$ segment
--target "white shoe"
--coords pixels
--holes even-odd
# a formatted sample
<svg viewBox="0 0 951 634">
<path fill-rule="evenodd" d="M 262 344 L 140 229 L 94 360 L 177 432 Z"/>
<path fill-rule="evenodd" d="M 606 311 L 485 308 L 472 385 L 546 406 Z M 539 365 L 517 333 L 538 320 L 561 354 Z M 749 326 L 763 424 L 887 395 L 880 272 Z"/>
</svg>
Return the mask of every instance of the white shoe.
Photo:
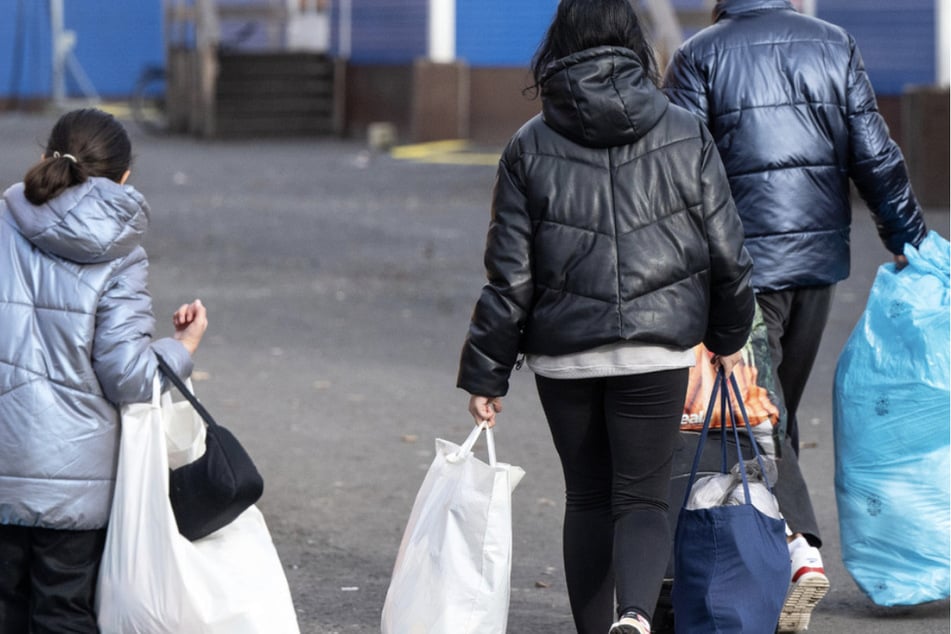
<svg viewBox="0 0 951 634">
<path fill-rule="evenodd" d="M 650 624 L 645 617 L 637 613 L 630 612 L 623 615 L 618 622 L 614 623 L 609 630 L 609 634 L 650 634 Z"/>
<path fill-rule="evenodd" d="M 808 628 L 812 610 L 828 591 L 830 583 L 824 571 L 821 555 L 818 549 L 809 545 L 803 536 L 799 536 L 789 543 L 791 566 L 791 583 L 782 610 L 776 631 L 781 633 L 802 631 Z"/>
</svg>

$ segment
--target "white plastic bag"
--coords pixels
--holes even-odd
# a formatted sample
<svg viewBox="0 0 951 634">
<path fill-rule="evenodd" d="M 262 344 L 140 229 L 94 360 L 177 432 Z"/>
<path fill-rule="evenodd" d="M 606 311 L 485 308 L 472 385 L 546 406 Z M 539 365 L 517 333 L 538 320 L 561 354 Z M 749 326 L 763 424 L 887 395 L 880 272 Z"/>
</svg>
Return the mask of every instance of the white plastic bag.
<svg viewBox="0 0 951 634">
<path fill-rule="evenodd" d="M 115 492 L 97 590 L 98 623 L 102 634 L 300 634 L 285 575 L 261 512 L 253 506 L 226 527 L 194 543 L 179 535 L 168 497 L 168 464 L 165 427 L 174 407 L 169 399 L 160 399 L 158 381 L 156 377 L 152 403 L 131 404 L 122 408 L 122 430 Z"/>
<path fill-rule="evenodd" d="M 171 392 L 167 390 L 162 396 L 161 402 L 163 413 L 162 420 L 167 448 L 168 465 L 170 469 L 175 469 L 195 461 L 204 454 L 205 448 L 206 427 L 204 422 L 192 406 L 186 401 L 173 402 Z M 191 379 L 186 379 L 186 385 L 193 394 L 195 393 Z"/>
<path fill-rule="evenodd" d="M 699 478 L 695 482 L 685 508 L 689 510 L 712 508 L 720 506 L 735 506 L 747 503 L 739 470 L 739 464 L 735 464 L 729 473 L 720 473 Z M 769 517 L 783 519 L 776 498 L 768 486 L 774 486 L 778 477 L 778 471 L 772 457 L 761 456 L 762 465 L 766 472 L 765 479 L 758 459 L 748 460 L 743 463 L 747 473 L 750 501 L 756 509 Z"/>
<path fill-rule="evenodd" d="M 441 439 L 436 439 L 436 455 L 417 495 L 399 550 L 382 613 L 381 628 L 383 634 L 505 634 L 509 604 L 512 542 L 511 527 L 511 493 L 524 475 L 522 468 L 496 462 L 492 429 L 485 429 L 489 455 L 489 464 L 475 458 L 471 450 L 484 427 L 475 427 L 461 447 Z"/>
</svg>

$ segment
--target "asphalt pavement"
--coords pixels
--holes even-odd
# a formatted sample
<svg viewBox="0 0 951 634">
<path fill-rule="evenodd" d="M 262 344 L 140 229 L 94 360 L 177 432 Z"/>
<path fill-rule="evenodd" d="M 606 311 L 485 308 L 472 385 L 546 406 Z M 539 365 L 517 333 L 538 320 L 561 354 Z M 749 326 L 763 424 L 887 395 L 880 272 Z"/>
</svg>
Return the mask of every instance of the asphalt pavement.
<svg viewBox="0 0 951 634">
<path fill-rule="evenodd" d="M 150 200 L 154 216 L 146 244 L 151 260 L 150 285 L 161 334 L 171 334 L 171 313 L 181 304 L 199 296 L 209 308 L 210 327 L 197 355 L 195 385 L 200 398 L 246 445 L 266 479 L 266 491 L 260 503 L 286 569 L 303 634 L 329 634 L 378 631 L 380 612 L 402 531 L 438 436 L 460 443 L 470 429 L 466 395 L 454 387 L 458 354 L 483 277 L 481 261 L 494 169 L 483 161 L 420 162 L 369 152 L 361 140 L 302 139 L 213 142 L 184 137 L 149 137 L 129 123 L 136 157 L 130 181 Z M 864 305 L 877 267 L 889 259 L 862 204 L 855 203 L 852 276 L 837 288 L 833 312 L 801 411 L 801 465 L 810 486 L 825 544 L 823 554 L 832 589 L 815 611 L 809 633 L 949 632 L 949 602 L 883 609 L 865 597 L 842 566 L 833 483 L 832 386 L 836 360 Z M 561 519 L 564 507 L 561 473 L 528 370 L 516 371 L 497 430 L 498 459 L 523 467 L 527 474 L 513 495 L 514 555 L 509 632 L 515 634 L 572 633 L 561 558 Z M 0 184 L 16 183 L 39 156 L 55 115 L 0 114 Z M 948 209 L 928 209 L 928 225 L 948 237 Z"/>
</svg>

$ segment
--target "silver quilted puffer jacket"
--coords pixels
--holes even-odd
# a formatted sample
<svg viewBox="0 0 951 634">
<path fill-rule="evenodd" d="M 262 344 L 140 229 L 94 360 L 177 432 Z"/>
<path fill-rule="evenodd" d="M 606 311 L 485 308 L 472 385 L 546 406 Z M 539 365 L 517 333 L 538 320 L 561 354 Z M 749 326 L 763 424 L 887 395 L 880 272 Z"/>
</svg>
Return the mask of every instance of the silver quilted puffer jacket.
<svg viewBox="0 0 951 634">
<path fill-rule="evenodd" d="M 140 244 L 149 221 L 149 206 L 137 190 L 103 178 L 92 178 L 38 207 L 25 200 L 22 183 L 9 187 L 0 203 L 0 524 L 79 530 L 101 528 L 107 523 L 114 486 L 119 436 L 119 405 L 149 400 L 158 351 L 182 377 L 190 374 L 193 365 L 185 347 L 171 337 L 153 341 L 154 319 L 147 284 L 148 257 Z"/>
</svg>

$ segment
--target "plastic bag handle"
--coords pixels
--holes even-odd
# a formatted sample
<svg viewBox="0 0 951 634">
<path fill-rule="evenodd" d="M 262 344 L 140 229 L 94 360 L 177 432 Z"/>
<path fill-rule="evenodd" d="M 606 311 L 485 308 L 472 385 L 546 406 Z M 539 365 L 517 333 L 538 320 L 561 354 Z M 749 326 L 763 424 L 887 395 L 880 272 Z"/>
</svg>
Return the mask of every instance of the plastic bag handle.
<svg viewBox="0 0 951 634">
<path fill-rule="evenodd" d="M 912 268 L 924 273 L 929 273 L 941 281 L 945 287 L 951 286 L 951 279 L 949 279 L 949 273 L 938 259 L 921 252 L 922 247 L 926 249 L 931 245 L 924 242 L 931 236 L 928 236 L 916 247 L 910 243 L 906 243 L 903 248 L 903 254 Z"/>
<path fill-rule="evenodd" d="M 497 465 L 495 443 L 493 430 L 484 423 L 473 428 L 469 435 L 459 448 L 460 449 L 449 456 L 450 461 L 453 462 L 460 460 L 466 455 L 471 452 L 483 429 L 486 434 L 486 439 L 489 461 L 489 465 L 493 467 Z"/>
<path fill-rule="evenodd" d="M 153 376 L 152 391 L 152 407 L 159 407 L 161 399 L 162 392 L 161 387 L 161 380 L 158 372 Z"/>
</svg>

